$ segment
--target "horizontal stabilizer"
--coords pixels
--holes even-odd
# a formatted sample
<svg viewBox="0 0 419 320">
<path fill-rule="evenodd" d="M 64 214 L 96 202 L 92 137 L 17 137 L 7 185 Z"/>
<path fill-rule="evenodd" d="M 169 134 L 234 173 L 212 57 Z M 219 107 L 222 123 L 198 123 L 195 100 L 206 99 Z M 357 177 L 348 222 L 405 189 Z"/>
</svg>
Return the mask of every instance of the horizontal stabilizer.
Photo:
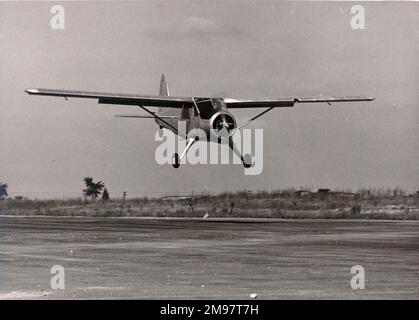
<svg viewBox="0 0 419 320">
<path fill-rule="evenodd" d="M 156 118 L 155 116 L 151 116 L 133 115 L 115 115 L 116 118 L 141 118 L 154 119 Z M 173 116 L 159 116 L 159 118 L 175 119 L 179 119 L 180 120 L 181 118 Z"/>
</svg>

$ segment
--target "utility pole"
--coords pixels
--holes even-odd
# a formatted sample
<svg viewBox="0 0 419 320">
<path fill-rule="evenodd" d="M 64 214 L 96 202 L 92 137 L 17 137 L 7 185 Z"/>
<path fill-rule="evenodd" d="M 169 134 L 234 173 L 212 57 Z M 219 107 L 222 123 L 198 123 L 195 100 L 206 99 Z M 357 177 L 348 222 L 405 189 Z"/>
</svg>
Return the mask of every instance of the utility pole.
<svg viewBox="0 0 419 320">
<path fill-rule="evenodd" d="M 192 214 L 194 212 L 193 201 L 194 194 L 192 190 L 191 194 L 190 201 L 189 207 L 190 206 Z"/>
<path fill-rule="evenodd" d="M 125 201 L 127 193 L 125 190 L 123 193 L 123 197 L 122 201 L 121 208 L 123 208 Z"/>
</svg>

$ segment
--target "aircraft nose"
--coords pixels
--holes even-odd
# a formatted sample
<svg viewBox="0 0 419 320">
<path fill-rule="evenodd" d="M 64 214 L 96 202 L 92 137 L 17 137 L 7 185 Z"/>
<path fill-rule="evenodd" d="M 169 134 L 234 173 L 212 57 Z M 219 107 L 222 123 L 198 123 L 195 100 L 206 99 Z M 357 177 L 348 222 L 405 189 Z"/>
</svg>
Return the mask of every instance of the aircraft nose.
<svg viewBox="0 0 419 320">
<path fill-rule="evenodd" d="M 221 112 L 217 114 L 216 114 L 211 121 L 211 125 L 212 129 L 214 129 L 217 136 L 221 138 L 227 138 L 233 135 L 234 131 L 236 127 L 236 122 L 234 118 L 231 114 L 225 112 Z"/>
</svg>

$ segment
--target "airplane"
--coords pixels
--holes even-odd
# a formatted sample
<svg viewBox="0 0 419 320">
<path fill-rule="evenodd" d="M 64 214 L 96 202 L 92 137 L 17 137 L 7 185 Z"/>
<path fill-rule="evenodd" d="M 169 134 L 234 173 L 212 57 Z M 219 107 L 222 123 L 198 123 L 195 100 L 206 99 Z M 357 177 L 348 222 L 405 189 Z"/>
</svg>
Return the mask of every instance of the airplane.
<svg viewBox="0 0 419 320">
<path fill-rule="evenodd" d="M 161 75 L 159 95 L 146 95 L 66 90 L 32 88 L 24 91 L 31 95 L 51 96 L 69 98 L 82 98 L 97 99 L 99 104 L 128 105 L 139 107 L 150 115 L 119 115 L 115 117 L 126 118 L 149 118 L 154 119 L 161 129 L 167 129 L 187 140 L 187 144 L 181 155 L 174 153 L 172 160 L 173 168 L 179 168 L 180 162 L 194 143 L 200 139 L 196 136 L 187 135 L 194 129 L 201 129 L 206 133 L 207 141 L 212 141 L 211 134 L 218 135 L 217 143 L 228 142 L 229 146 L 240 159 L 245 168 L 249 168 L 253 165 L 249 155 L 243 155 L 234 143 L 232 138 L 235 131 L 242 128 L 275 108 L 292 107 L 296 104 L 303 103 L 326 103 L 330 104 L 336 102 L 352 102 L 371 101 L 376 98 L 362 96 L 340 97 L 300 98 L 301 97 L 266 99 L 236 99 L 221 97 L 182 97 L 170 95 L 165 75 Z M 238 125 L 236 119 L 229 110 L 239 108 L 261 108 L 265 109 L 242 124 Z M 182 132 L 178 125 L 179 121 L 186 121 L 186 132 Z M 158 107 L 157 112 L 151 111 L 150 107 Z"/>
</svg>

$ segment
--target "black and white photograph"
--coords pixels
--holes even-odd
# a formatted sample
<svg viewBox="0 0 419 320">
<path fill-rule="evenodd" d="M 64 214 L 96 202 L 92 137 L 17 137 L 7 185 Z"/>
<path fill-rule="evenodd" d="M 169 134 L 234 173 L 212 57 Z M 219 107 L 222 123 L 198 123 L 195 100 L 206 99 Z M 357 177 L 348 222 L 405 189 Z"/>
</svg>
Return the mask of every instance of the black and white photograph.
<svg viewBox="0 0 419 320">
<path fill-rule="evenodd" d="M 155 300 L 155 317 L 241 316 L 255 319 L 262 315 L 264 300 L 419 300 L 419 2 L 402 1 L 155 0 L 137 1 L 0 1 L 0 300 Z"/>
</svg>

